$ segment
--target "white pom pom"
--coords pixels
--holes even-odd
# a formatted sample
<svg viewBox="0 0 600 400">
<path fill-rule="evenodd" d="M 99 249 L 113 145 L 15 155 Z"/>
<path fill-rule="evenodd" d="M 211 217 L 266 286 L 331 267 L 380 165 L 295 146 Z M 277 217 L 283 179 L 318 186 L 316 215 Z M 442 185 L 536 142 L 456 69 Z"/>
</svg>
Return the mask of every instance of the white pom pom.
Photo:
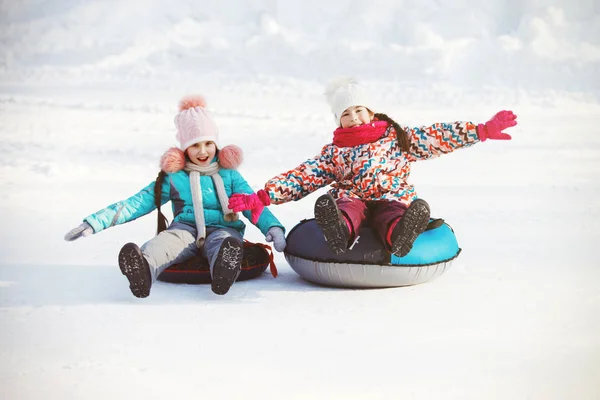
<svg viewBox="0 0 600 400">
<path fill-rule="evenodd" d="M 325 91 L 325 95 L 329 103 L 333 103 L 336 92 L 341 88 L 347 86 L 351 84 L 358 84 L 355 78 L 351 77 L 337 77 L 330 82 L 327 86 Z"/>
</svg>

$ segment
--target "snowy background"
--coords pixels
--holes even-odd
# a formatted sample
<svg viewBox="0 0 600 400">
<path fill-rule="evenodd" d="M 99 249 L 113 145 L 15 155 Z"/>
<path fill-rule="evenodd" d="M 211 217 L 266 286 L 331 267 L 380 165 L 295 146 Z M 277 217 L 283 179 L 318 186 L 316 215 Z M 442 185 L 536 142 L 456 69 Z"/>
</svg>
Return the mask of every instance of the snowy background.
<svg viewBox="0 0 600 400">
<path fill-rule="evenodd" d="M 4 399 L 161 399 L 165 398 L 524 399 L 600 399 L 600 268 L 597 254 L 600 217 L 600 4 L 595 0 L 555 1 L 383 1 L 262 0 L 160 1 L 75 1 L 0 0 L 0 397 Z M 341 74 L 353 75 L 372 88 L 377 108 L 406 125 L 465 120 L 484 122 L 500 109 L 511 109 L 520 117 L 511 142 L 486 142 L 435 160 L 414 164 L 412 179 L 421 197 L 429 200 L 433 215 L 445 218 L 455 230 L 463 253 L 441 278 L 418 286 L 376 290 L 353 290 L 319 287 L 303 280 L 276 254 L 279 275 L 235 284 L 226 296 L 215 296 L 208 286 L 156 283 L 148 299 L 134 299 L 116 264 L 119 248 L 129 240 L 141 244 L 154 235 L 155 214 L 73 243 L 62 241 L 65 233 L 94 211 L 134 193 L 155 178 L 161 153 L 175 144 L 173 120 L 179 98 L 192 92 L 205 94 L 221 131 L 221 142 L 239 144 L 247 157 L 240 171 L 256 190 L 269 178 L 315 155 L 329 139 L 335 126 L 322 94 L 326 81 Z M 271 208 L 288 229 L 311 215 L 316 193 L 302 201 Z M 246 238 L 262 242 L 260 232 L 249 225 Z"/>
</svg>

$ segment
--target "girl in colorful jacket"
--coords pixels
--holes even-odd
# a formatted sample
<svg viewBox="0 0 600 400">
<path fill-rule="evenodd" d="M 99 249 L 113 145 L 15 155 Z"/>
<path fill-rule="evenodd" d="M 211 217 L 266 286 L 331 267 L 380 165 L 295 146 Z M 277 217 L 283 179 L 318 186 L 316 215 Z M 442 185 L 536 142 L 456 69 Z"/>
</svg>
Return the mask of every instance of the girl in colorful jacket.
<svg viewBox="0 0 600 400">
<path fill-rule="evenodd" d="M 321 228 L 329 248 L 337 254 L 344 253 L 355 238 L 365 220 L 370 218 L 370 225 L 389 251 L 400 257 L 409 253 L 416 239 L 427 227 L 430 220 L 430 209 L 426 201 L 418 198 L 413 185 L 408 182 L 412 162 L 436 157 L 487 139 L 510 140 L 510 136 L 502 131 L 517 124 L 516 117 L 511 111 L 500 111 L 486 123 L 477 125 L 467 122 L 436 123 L 430 126 L 412 128 L 400 125 L 385 114 L 375 113 L 370 106 L 366 89 L 354 80 L 343 78 L 331 83 L 325 92 L 338 127 L 333 133 L 333 141 L 323 147 L 320 154 L 296 167 L 269 180 L 263 189 L 252 195 L 236 195 L 231 197 L 229 205 L 234 211 L 249 210 L 258 215 L 264 206 L 298 200 L 321 187 L 331 184 L 332 190 L 317 199 L 314 210 L 316 222 Z"/>
<path fill-rule="evenodd" d="M 242 158 L 241 150 L 235 146 L 227 146 L 221 149 L 218 143 L 218 131 L 202 97 L 188 97 L 180 102 L 180 112 L 174 117 L 180 148 L 171 148 L 161 157 L 161 172 L 156 180 L 128 199 L 113 204 L 85 218 L 82 224 L 65 234 L 65 240 L 71 241 L 138 218 L 158 209 L 159 233 L 140 248 L 134 243 L 125 244 L 119 254 L 118 260 L 121 271 L 127 278 L 134 296 L 143 298 L 148 296 L 152 285 L 163 271 L 170 266 L 190 258 L 200 251 L 208 259 L 212 281 L 212 292 L 221 295 L 226 294 L 241 271 L 245 225 L 228 206 L 228 198 L 235 193 L 252 194 L 252 189 L 236 169 Z M 277 251 L 283 251 L 286 245 L 283 226 L 268 209 L 251 220 L 274 246 Z M 159 207 L 168 201 L 172 203 L 173 221 L 166 229 L 166 220 Z M 246 217 L 251 218 L 251 212 L 243 212 Z"/>
</svg>

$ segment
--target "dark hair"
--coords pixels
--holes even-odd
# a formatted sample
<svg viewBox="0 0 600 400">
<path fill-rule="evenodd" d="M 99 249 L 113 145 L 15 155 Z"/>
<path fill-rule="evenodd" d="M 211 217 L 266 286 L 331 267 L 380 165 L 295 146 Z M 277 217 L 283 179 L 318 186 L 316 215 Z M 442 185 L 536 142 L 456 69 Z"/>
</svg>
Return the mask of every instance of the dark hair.
<svg viewBox="0 0 600 400">
<path fill-rule="evenodd" d="M 405 130 L 401 128 L 399 124 L 386 114 L 380 113 L 375 113 L 373 116 L 379 120 L 385 121 L 392 125 L 396 133 L 398 145 L 401 151 L 405 152 L 409 152 L 410 146 L 408 134 Z"/>
<path fill-rule="evenodd" d="M 165 216 L 161 211 L 162 186 L 166 173 L 161 170 L 158 175 L 155 182 L 154 192 L 155 200 L 155 204 L 157 208 L 157 235 L 162 231 L 166 230 L 168 222 L 167 218 Z"/>
<path fill-rule="evenodd" d="M 168 220 L 161 210 L 162 192 L 162 185 L 167 174 L 167 173 L 161 170 L 158 175 L 155 182 L 154 194 L 155 198 L 155 205 L 157 209 L 157 235 L 161 232 L 166 230 L 168 224 Z M 189 161 L 188 155 L 184 152 L 186 161 Z M 215 154 L 215 158 L 218 154 L 218 148 Z"/>
</svg>

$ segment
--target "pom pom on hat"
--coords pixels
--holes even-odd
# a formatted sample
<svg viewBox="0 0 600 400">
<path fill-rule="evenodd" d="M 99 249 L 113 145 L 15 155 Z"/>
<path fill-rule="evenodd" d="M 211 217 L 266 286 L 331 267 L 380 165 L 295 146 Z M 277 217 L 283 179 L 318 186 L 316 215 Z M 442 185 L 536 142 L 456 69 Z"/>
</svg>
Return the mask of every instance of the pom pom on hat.
<svg viewBox="0 0 600 400">
<path fill-rule="evenodd" d="M 219 163 L 222 168 L 231 169 L 237 169 L 243 161 L 243 152 L 241 148 L 237 146 L 233 145 L 228 145 L 219 150 L 218 156 Z"/>
<path fill-rule="evenodd" d="M 198 107 L 206 108 L 207 104 L 205 99 L 203 96 L 199 95 L 190 95 L 192 96 L 187 96 L 182 98 L 179 103 L 179 110 L 181 111 L 189 109 L 189 108 Z"/>
<path fill-rule="evenodd" d="M 341 114 L 348 108 L 354 106 L 364 106 L 372 110 L 369 106 L 371 103 L 369 94 L 366 88 L 357 82 L 357 80 L 351 77 L 339 77 L 331 81 L 327 86 L 325 91 L 325 95 L 333 113 L 336 124 L 340 125 Z"/>
<path fill-rule="evenodd" d="M 329 104 L 334 102 L 336 93 L 341 89 L 346 87 L 351 84 L 355 85 L 359 83 L 352 77 L 337 77 L 332 80 L 327 86 L 325 91 L 325 95 Z"/>
</svg>

